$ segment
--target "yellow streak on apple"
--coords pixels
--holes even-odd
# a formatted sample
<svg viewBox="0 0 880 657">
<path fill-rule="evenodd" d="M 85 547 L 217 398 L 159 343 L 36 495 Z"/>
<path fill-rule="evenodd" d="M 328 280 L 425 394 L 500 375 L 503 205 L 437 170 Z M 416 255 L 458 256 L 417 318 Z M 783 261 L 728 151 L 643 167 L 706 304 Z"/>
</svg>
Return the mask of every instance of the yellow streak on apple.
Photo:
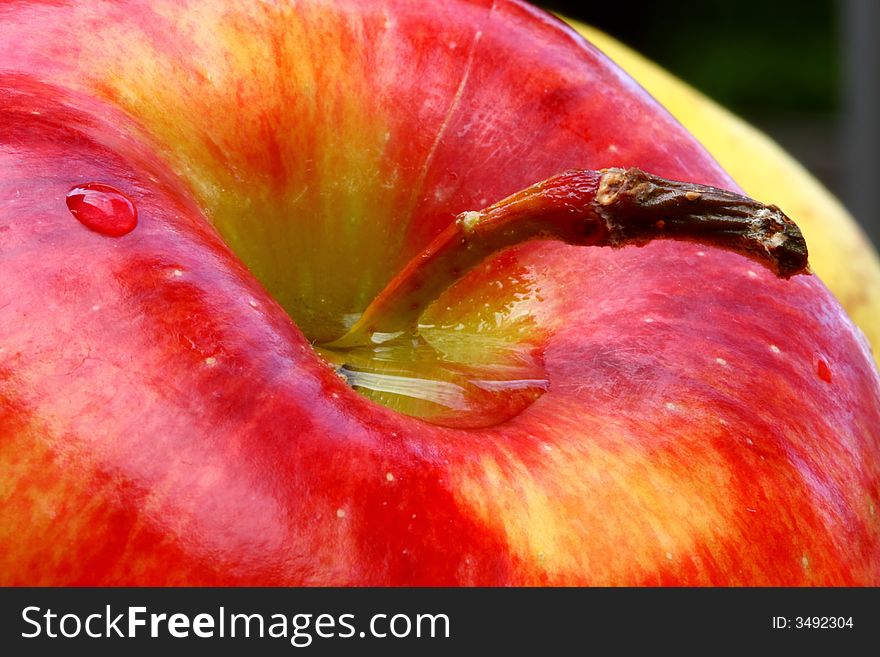
<svg viewBox="0 0 880 657">
<path fill-rule="evenodd" d="M 200 570 L 192 574 L 185 569 L 197 561 L 169 570 L 164 547 L 144 552 L 143 540 L 155 541 L 157 531 L 168 550 L 206 551 L 212 555 L 211 569 L 222 575 L 237 575 L 225 559 L 245 542 L 254 546 L 252 558 L 258 562 L 264 552 L 274 552 L 293 535 L 302 538 L 296 528 L 274 520 L 284 515 L 280 510 L 267 514 L 273 522 L 254 524 L 256 516 L 244 512 L 229 523 L 239 531 L 223 533 L 224 544 L 191 545 L 194 526 L 215 522 L 211 509 L 218 480 L 240 488 L 240 497 L 266 509 L 277 503 L 257 485 L 239 475 L 229 454 L 219 452 L 206 459 L 174 452 L 174 429 L 156 429 L 156 441 L 167 441 L 166 458 L 157 477 L 153 457 L 146 455 L 137 465 L 133 487 L 143 498 L 136 521 L 121 531 L 113 524 L 119 511 L 119 479 L 106 476 L 106 463 L 119 458 L 112 453 L 133 448 L 99 428 L 105 420 L 97 413 L 79 418 L 77 435 L 88 436 L 91 442 L 73 442 L 51 421 L 21 421 L 20 428 L 8 433 L 8 452 L 19 457 L 0 459 L 0 497 L 9 513 L 0 517 L 0 541 L 7 548 L 0 552 L 0 573 L 17 573 L 26 579 L 5 581 L 10 585 L 75 584 L 90 577 L 91 561 L 110 543 L 116 545 L 116 570 L 110 573 L 110 583 L 124 584 L 162 574 L 166 585 L 180 585 L 205 576 Z M 326 506 L 310 509 L 314 517 L 323 519 L 307 538 L 317 584 L 328 581 L 346 582 L 348 574 L 357 570 L 358 545 L 344 514 L 340 516 L 337 510 L 346 500 L 328 500 Z M 50 545 L 54 557 L 46 560 L 44 552 L 33 553 L 33 545 Z M 183 483 L 188 495 L 181 497 L 173 486 Z M 75 395 L 89 395 L 85 380 L 81 390 L 71 391 Z M 4 522 L 15 517 L 28 517 L 29 523 Z M 79 545 L 79 551 L 70 552 L 71 544 Z M 226 507 L 223 512 L 236 514 L 236 510 Z M 195 532 L 204 537 L 212 532 Z"/>
<path fill-rule="evenodd" d="M 397 183 L 400 175 L 386 155 L 392 130 L 382 113 L 384 99 L 375 99 L 375 81 L 385 68 L 381 59 L 399 57 L 391 22 L 371 57 L 366 52 L 376 46 L 356 33 L 364 27 L 353 21 L 343 27 L 321 28 L 321 22 L 340 19 L 318 6 L 273 8 L 245 3 L 230 11 L 209 4 L 184 10 L 176 3 L 158 3 L 155 11 L 186 27 L 193 44 L 185 56 L 141 38 L 143 55 L 108 65 L 99 86 L 157 136 L 175 171 L 189 181 L 206 213 L 229 244 L 310 338 L 319 342 L 341 334 L 340 317 L 361 310 L 381 288 L 402 251 L 404 209 L 415 190 Z M 87 55 L 90 61 L 106 60 L 106 52 Z M 265 52 L 266 40 L 274 44 L 274 52 Z M 254 31 L 269 37 L 254 40 Z"/>
<path fill-rule="evenodd" d="M 551 585 L 584 581 L 596 586 L 649 578 L 657 572 L 657 564 L 668 560 L 666 552 L 680 559 L 689 559 L 696 545 L 712 543 L 729 523 L 729 511 L 722 508 L 714 491 L 725 489 L 725 468 L 714 462 L 710 452 L 694 450 L 687 472 L 698 473 L 701 479 L 692 479 L 683 491 L 680 469 L 660 470 L 650 453 L 627 447 L 614 454 L 586 441 L 566 441 L 563 435 L 588 435 L 581 426 L 565 426 L 556 433 L 556 441 L 543 447 L 545 463 L 540 467 L 527 467 L 514 452 L 501 450 L 499 455 L 485 457 L 464 471 L 457 472 L 453 489 L 459 491 L 459 499 L 487 525 L 507 537 L 512 554 L 527 566 L 517 577 L 535 577 L 534 565 L 539 563 Z M 590 527 L 603 527 L 606 533 L 583 539 Z M 604 426 L 605 436 L 627 444 L 626 436 L 614 436 Z M 617 550 L 626 544 L 627 551 Z"/>
</svg>

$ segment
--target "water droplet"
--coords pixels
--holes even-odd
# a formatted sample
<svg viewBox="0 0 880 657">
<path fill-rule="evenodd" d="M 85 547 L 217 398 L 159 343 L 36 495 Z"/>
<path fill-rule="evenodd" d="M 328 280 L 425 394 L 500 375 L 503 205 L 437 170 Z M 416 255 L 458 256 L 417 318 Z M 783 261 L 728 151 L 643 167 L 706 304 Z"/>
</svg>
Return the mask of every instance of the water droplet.
<svg viewBox="0 0 880 657">
<path fill-rule="evenodd" d="M 832 379 L 831 371 L 828 365 L 824 360 L 820 358 L 817 365 L 817 374 L 819 378 L 827 383 L 831 383 Z"/>
<path fill-rule="evenodd" d="M 98 183 L 90 183 L 74 187 L 67 193 L 66 204 L 72 215 L 86 227 L 105 236 L 120 237 L 130 232 L 137 226 L 137 211 L 131 200 L 118 190 L 109 185 Z"/>
</svg>

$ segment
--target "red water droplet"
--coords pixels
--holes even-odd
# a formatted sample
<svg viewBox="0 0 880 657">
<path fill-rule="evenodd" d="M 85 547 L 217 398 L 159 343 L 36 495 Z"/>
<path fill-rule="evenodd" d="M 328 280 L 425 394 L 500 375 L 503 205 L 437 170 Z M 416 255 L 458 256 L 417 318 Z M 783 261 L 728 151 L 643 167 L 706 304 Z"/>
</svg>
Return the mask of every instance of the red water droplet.
<svg viewBox="0 0 880 657">
<path fill-rule="evenodd" d="M 823 359 L 819 359 L 817 366 L 817 373 L 819 378 L 827 383 L 831 383 L 832 379 L 831 371 L 827 363 Z"/>
<path fill-rule="evenodd" d="M 114 237 L 122 236 L 132 231 L 137 226 L 137 211 L 131 200 L 112 186 L 100 183 L 88 183 L 71 188 L 66 197 L 66 203 L 72 215 L 86 227 L 101 234 Z"/>
</svg>

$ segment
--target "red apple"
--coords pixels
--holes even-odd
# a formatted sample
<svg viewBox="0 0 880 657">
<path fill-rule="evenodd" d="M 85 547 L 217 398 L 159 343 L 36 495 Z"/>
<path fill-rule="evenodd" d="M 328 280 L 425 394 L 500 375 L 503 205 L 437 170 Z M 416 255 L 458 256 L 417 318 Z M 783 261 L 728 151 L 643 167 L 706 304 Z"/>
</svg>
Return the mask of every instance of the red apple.
<svg viewBox="0 0 880 657">
<path fill-rule="evenodd" d="M 342 349 L 340 339 L 389 282 L 465 211 L 475 211 L 564 170 L 635 166 L 665 178 L 737 189 L 694 139 L 633 82 L 563 24 L 531 6 L 511 0 L 416 3 L 400 0 L 252 3 L 165 0 L 160 2 L 12 3 L 0 17 L 0 584 L 750 584 L 880 585 L 880 382 L 864 341 L 816 276 L 778 277 L 767 267 L 717 246 L 671 241 L 611 250 L 536 240 L 490 256 L 472 270 L 431 274 L 454 284 L 422 315 L 419 340 L 369 334 L 375 345 Z"/>
</svg>

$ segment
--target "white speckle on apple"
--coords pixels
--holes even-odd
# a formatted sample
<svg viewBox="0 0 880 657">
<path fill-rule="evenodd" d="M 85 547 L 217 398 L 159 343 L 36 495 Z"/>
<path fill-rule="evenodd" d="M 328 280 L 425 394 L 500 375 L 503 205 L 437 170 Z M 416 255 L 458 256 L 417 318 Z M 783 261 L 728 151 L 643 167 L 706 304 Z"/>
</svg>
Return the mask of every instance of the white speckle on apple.
<svg viewBox="0 0 880 657">
<path fill-rule="evenodd" d="M 610 144 L 607 148 L 608 152 L 614 153 L 618 152 L 618 148 L 616 144 Z"/>
<path fill-rule="evenodd" d="M 216 365 L 217 361 L 218 360 L 214 357 L 207 357 L 204 361 L 205 365 L 209 367 L 213 367 Z"/>
<path fill-rule="evenodd" d="M 258 307 L 258 303 L 255 299 L 251 298 L 249 298 L 248 303 L 252 308 L 256 308 Z"/>
<path fill-rule="evenodd" d="M 653 323 L 654 321 L 654 319 L 650 317 L 644 317 L 643 320 L 646 323 Z"/>
<path fill-rule="evenodd" d="M 705 252 L 703 251 L 699 251 L 695 254 L 699 257 L 703 257 L 705 256 Z"/>
<path fill-rule="evenodd" d="M 457 43 L 454 41 L 450 41 L 448 44 L 449 49 L 451 50 L 455 50 L 457 46 Z"/>
<path fill-rule="evenodd" d="M 675 411 L 677 410 L 677 406 L 673 403 L 672 402 L 668 402 L 666 403 L 665 404 L 665 408 L 670 411 Z"/>
<path fill-rule="evenodd" d="M 810 563 L 808 558 L 807 555 L 803 555 L 801 561 L 802 566 L 805 570 L 809 568 Z"/>
<path fill-rule="evenodd" d="M 756 513 L 758 509 L 752 508 L 747 507 L 746 510 L 747 511 L 751 513 Z"/>
<path fill-rule="evenodd" d="M 542 444 L 542 449 L 547 452 L 549 452 L 553 451 L 553 447 L 549 444 L 545 443 Z"/>
<path fill-rule="evenodd" d="M 339 507 L 336 511 L 336 516 L 341 519 L 345 517 L 346 513 L 344 509 L 340 508 Z"/>
<path fill-rule="evenodd" d="M 774 345 L 776 344 L 772 344 L 768 346 L 770 347 L 769 348 L 773 353 L 777 354 L 781 353 L 781 351 L 778 346 Z"/>
<path fill-rule="evenodd" d="M 746 441 L 748 445 L 754 445 L 754 443 L 752 439 L 750 438 L 746 438 Z"/>
<path fill-rule="evenodd" d="M 673 558 L 673 556 L 671 552 L 668 551 L 665 553 L 666 559 L 671 561 Z"/>
<path fill-rule="evenodd" d="M 175 268 L 170 273 L 170 277 L 177 278 L 181 277 L 183 276 L 183 272 L 181 269 Z"/>
<path fill-rule="evenodd" d="M 725 366 L 727 365 L 727 361 L 723 358 L 719 357 L 715 359 L 715 361 L 718 365 Z"/>
<path fill-rule="evenodd" d="M 339 393 L 334 391 L 334 392 L 331 393 L 331 397 L 335 399 L 338 399 L 340 395 L 339 394 Z"/>
<path fill-rule="evenodd" d="M 91 308 L 92 311 L 99 311 L 101 306 L 96 304 L 97 305 L 93 305 Z"/>
<path fill-rule="evenodd" d="M 751 278 L 756 278 L 758 277 L 757 273 L 752 270 L 748 270 L 747 273 L 747 275 Z"/>
<path fill-rule="evenodd" d="M 387 472 L 385 476 L 386 480 L 389 482 L 393 482 L 395 478 L 392 472 Z"/>
<path fill-rule="evenodd" d="M 411 516 L 412 519 L 415 519 L 416 518 L 416 514 L 414 512 Z"/>
</svg>

